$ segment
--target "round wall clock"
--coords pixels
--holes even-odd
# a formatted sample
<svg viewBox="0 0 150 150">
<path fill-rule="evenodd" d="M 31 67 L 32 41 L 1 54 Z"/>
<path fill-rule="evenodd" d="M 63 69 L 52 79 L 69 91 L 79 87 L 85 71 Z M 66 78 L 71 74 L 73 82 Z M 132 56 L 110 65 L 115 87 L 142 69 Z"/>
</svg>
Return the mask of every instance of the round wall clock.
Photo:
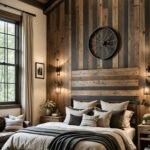
<svg viewBox="0 0 150 150">
<path fill-rule="evenodd" d="M 116 32 L 111 28 L 109 27 L 103 27 L 101 28 L 100 28 L 94 31 L 91 35 L 89 41 L 89 48 L 92 54 L 97 58 L 103 59 L 104 60 L 109 58 L 113 56 L 113 55 L 116 51 L 118 46 L 118 40 Z"/>
</svg>

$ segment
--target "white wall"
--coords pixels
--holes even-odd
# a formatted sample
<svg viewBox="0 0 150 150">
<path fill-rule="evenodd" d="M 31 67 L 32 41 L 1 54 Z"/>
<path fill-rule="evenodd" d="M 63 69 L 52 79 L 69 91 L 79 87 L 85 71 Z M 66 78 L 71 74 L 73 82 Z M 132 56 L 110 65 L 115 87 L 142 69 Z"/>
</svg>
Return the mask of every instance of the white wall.
<svg viewBox="0 0 150 150">
<path fill-rule="evenodd" d="M 46 16 L 44 15 L 42 10 L 32 6 L 24 3 L 17 0 L 0 0 L 0 2 L 8 5 L 17 8 L 36 14 L 36 17 L 34 17 L 33 26 L 34 33 L 33 54 L 33 68 L 35 71 L 34 66 L 35 68 L 35 62 L 41 62 L 45 64 L 46 64 Z M 44 79 L 35 79 L 35 72 L 33 72 L 34 80 L 34 89 L 33 108 L 33 124 L 37 124 L 39 120 L 40 114 L 39 105 L 44 101 L 42 100 L 46 98 L 46 79 L 42 80 Z M 5 8 L 1 6 L 0 5 L 0 9 L 6 10 L 17 14 L 20 14 L 20 12 L 15 11 L 11 9 Z M 14 114 L 16 114 L 18 110 L 14 109 L 8 109 L 8 114 L 10 111 L 10 113 L 14 112 Z M 3 110 L 1 110 L 0 109 L 1 115 Z M 7 110 L 3 111 L 6 112 Z M 46 78 L 46 74 L 45 77 Z M 45 68 L 46 70 L 46 67 Z"/>
</svg>

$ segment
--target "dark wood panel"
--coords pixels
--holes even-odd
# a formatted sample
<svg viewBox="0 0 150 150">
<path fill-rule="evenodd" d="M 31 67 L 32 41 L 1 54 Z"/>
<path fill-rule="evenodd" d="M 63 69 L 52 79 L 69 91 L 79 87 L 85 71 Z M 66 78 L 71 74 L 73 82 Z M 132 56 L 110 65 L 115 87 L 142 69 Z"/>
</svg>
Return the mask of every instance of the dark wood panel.
<svg viewBox="0 0 150 150">
<path fill-rule="evenodd" d="M 76 90 L 72 90 L 72 96 L 139 96 L 139 92 L 136 90 L 94 90 L 96 91 L 92 90 L 82 90 L 82 92 L 79 90 L 80 91 Z"/>
</svg>

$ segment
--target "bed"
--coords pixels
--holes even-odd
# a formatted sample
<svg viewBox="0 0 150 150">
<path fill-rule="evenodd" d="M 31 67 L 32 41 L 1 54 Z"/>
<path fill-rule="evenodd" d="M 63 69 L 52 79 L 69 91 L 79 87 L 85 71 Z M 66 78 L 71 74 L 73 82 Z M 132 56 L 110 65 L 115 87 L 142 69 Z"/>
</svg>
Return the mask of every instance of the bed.
<svg viewBox="0 0 150 150">
<path fill-rule="evenodd" d="M 132 127 L 128 128 L 123 129 L 125 130 L 114 128 L 93 127 L 85 126 L 83 126 L 69 125 L 62 122 L 49 122 L 47 123 L 41 124 L 36 126 L 37 130 L 35 130 L 31 128 L 31 131 L 22 130 L 10 137 L 8 141 L 7 141 L 2 149 L 3 150 L 10 150 L 8 149 L 15 150 L 47 150 L 56 136 L 54 136 L 54 131 L 60 131 L 60 133 L 67 133 L 71 134 L 73 132 L 77 132 L 82 135 L 82 133 L 90 132 L 94 134 L 93 137 L 95 137 L 95 133 L 96 134 L 100 136 L 107 135 L 114 139 L 117 143 L 119 147 L 118 150 L 132 150 L 136 149 L 136 148 L 133 142 L 133 139 L 135 135 L 135 128 Z M 106 146 L 104 143 L 92 141 L 94 140 L 81 140 L 77 143 L 75 145 L 74 149 L 77 150 L 107 150 Z M 135 126 L 136 121 L 135 120 L 135 116 L 133 120 Z M 130 104 L 134 104 L 132 103 L 137 101 L 130 101 Z M 52 134 L 48 134 L 49 131 L 52 131 Z M 44 132 L 43 133 L 39 132 L 40 130 Z M 58 150 L 60 149 L 55 149 Z"/>
</svg>

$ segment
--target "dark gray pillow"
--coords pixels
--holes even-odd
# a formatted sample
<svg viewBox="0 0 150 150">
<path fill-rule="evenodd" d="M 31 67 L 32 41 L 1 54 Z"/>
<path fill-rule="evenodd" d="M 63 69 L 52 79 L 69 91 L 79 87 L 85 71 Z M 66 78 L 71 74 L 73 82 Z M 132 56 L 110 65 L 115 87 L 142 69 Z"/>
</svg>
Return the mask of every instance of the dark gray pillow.
<svg viewBox="0 0 150 150">
<path fill-rule="evenodd" d="M 5 121 L 4 117 L 0 117 L 0 131 L 3 131 L 5 127 Z"/>
<path fill-rule="evenodd" d="M 118 128 L 122 129 L 123 128 L 122 123 L 123 125 L 123 120 L 125 111 L 124 110 L 120 110 L 118 111 L 110 111 L 112 112 L 112 116 L 110 122 L 110 127 L 113 128 Z"/>
<path fill-rule="evenodd" d="M 69 126 L 70 125 L 75 125 L 79 126 L 82 120 L 82 116 L 77 116 L 70 114 Z"/>
</svg>

